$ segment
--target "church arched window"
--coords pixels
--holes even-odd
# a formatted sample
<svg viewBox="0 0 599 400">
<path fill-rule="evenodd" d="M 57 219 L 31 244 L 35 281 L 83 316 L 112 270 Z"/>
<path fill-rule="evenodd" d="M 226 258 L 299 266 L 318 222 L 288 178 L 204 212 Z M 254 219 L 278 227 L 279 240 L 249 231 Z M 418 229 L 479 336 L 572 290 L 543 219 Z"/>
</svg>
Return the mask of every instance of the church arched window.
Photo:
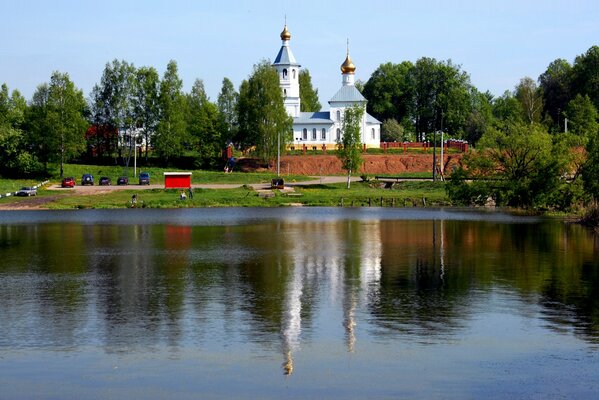
<svg viewBox="0 0 599 400">
<path fill-rule="evenodd" d="M 337 110 L 336 114 L 337 120 L 337 121 L 341 121 L 341 114 L 340 110 Z"/>
<path fill-rule="evenodd" d="M 286 79 L 287 77 L 287 73 L 288 75 L 287 69 L 283 69 L 282 74 L 283 78 Z"/>
<path fill-rule="evenodd" d="M 317 132 L 316 128 L 313 128 L 312 135 L 312 140 L 316 140 L 317 138 Z"/>
<path fill-rule="evenodd" d="M 288 96 L 287 95 L 286 89 L 283 89 L 284 95 L 284 96 Z"/>
<path fill-rule="evenodd" d="M 307 130 L 305 127 L 303 130 L 303 140 L 307 140 Z"/>
<path fill-rule="evenodd" d="M 296 77 L 296 70 L 294 69 L 292 69 L 292 78 L 295 79 Z"/>
<path fill-rule="evenodd" d="M 375 128 L 372 128 L 372 133 L 371 131 L 372 137 L 372 139 L 375 139 L 376 138 L 375 133 Z"/>
<path fill-rule="evenodd" d="M 341 140 L 341 130 L 338 128 L 337 127 L 336 134 L 336 140 L 339 141 Z"/>
<path fill-rule="evenodd" d="M 321 140 L 326 140 L 326 129 L 324 128 L 322 128 L 321 133 Z"/>
</svg>

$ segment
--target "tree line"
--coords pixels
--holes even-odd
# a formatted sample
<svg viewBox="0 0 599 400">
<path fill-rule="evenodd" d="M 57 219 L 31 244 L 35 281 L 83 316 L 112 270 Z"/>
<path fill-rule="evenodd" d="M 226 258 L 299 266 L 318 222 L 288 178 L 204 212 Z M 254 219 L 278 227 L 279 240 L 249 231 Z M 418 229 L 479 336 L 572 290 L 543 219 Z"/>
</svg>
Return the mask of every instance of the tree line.
<svg viewBox="0 0 599 400">
<path fill-rule="evenodd" d="M 255 149 L 256 155 L 268 161 L 276 151 L 277 135 L 281 133 L 283 146 L 291 137 L 291 120 L 285 112 L 277 74 L 267 61 L 258 62 L 249 78 L 243 81 L 238 93 L 231 81 L 225 77 L 216 102 L 211 101 L 207 95 L 201 78 L 195 81 L 189 93 L 184 93 L 176 61 L 169 61 L 162 78 L 154 67 L 136 67 L 125 60 L 114 60 L 105 65 L 100 81 L 94 85 L 88 98 L 74 84 L 67 73 L 54 72 L 47 83 L 40 83 L 29 102 L 16 90 L 10 91 L 7 85 L 3 84 L 0 91 L 0 162 L 3 166 L 0 176 L 20 176 L 49 174 L 51 165 L 59 165 L 62 177 L 64 163 L 75 159 L 100 162 L 112 162 L 127 166 L 136 150 L 146 163 L 153 162 L 165 165 L 177 165 L 184 159 L 191 159 L 194 168 L 214 168 L 220 163 L 223 147 L 232 142 L 242 149 Z M 300 78 L 307 104 L 318 103 L 317 90 L 313 89 L 308 71 L 302 71 Z"/>
<path fill-rule="evenodd" d="M 367 111 L 383 122 L 382 137 L 383 141 L 433 140 L 433 132 L 443 130 L 447 136 L 468 140 L 476 149 L 465 161 L 467 176 L 482 182 L 496 182 L 483 188 L 475 185 L 458 187 L 452 193 L 456 200 L 468 203 L 486 201 L 491 197 L 499 204 L 517 205 L 570 204 L 580 200 L 583 192 L 597 197 L 599 188 L 589 178 L 598 172 L 597 110 L 599 106 L 599 46 L 593 46 L 570 63 L 562 59 L 554 60 L 537 79 L 524 77 L 511 89 L 499 96 L 480 91 L 471 83 L 469 74 L 450 60 L 442 61 L 424 56 L 415 62 L 385 63 L 380 65 L 366 82 L 357 82 L 357 86 L 368 100 Z M 0 161 L 3 166 L 2 175 L 19 175 L 47 173 L 49 164 L 60 164 L 73 159 L 95 159 L 127 165 L 137 146 L 141 146 L 140 154 L 146 162 L 175 164 L 189 158 L 197 168 L 214 168 L 220 161 L 221 149 L 233 142 L 239 150 L 252 149 L 255 155 L 267 161 L 272 159 L 280 146 L 291 140 L 292 121 L 285 112 L 277 73 L 266 60 L 257 63 L 248 78 L 236 90 L 229 78 L 224 78 L 217 100 L 213 102 L 207 97 L 201 78 L 195 81 L 189 93 L 184 93 L 176 62 L 169 62 L 162 78 L 153 67 L 137 67 L 123 60 L 115 60 L 106 64 L 100 80 L 86 99 L 66 73 L 54 72 L 47 83 L 40 84 L 29 102 L 16 90 L 11 91 L 3 84 L 0 93 Z M 309 72 L 305 69 L 299 75 L 302 111 L 319 111 L 318 91 L 313 89 Z M 535 165 L 540 175 L 531 179 L 531 171 L 513 169 L 522 162 L 528 167 Z M 517 159 L 517 149 L 533 147 L 537 158 L 529 160 L 530 152 L 524 152 L 523 159 Z M 554 190 L 563 193 L 565 177 L 568 183 L 568 195 L 557 201 Z M 507 166 L 506 154 L 512 154 L 514 166 Z M 499 183 L 511 180 L 514 184 L 499 188 Z M 585 148 L 586 152 L 569 151 L 571 147 Z M 552 180 L 542 176 L 552 170 Z"/>
</svg>

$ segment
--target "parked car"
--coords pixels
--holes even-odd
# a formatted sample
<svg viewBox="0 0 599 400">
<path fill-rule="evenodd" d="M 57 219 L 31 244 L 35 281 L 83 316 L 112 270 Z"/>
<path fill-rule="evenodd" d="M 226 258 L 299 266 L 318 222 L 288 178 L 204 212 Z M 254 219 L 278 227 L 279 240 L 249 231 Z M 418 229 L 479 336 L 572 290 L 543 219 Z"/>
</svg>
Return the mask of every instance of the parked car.
<svg viewBox="0 0 599 400">
<path fill-rule="evenodd" d="M 81 181 L 81 184 L 84 185 L 94 185 L 94 178 L 92 174 L 83 174 Z"/>
<path fill-rule="evenodd" d="M 36 196 L 37 194 L 37 189 L 33 187 L 23 187 L 15 194 L 18 196 Z"/>
<path fill-rule="evenodd" d="M 129 182 L 128 177 L 119 177 L 117 180 L 117 185 L 128 185 Z"/>
<path fill-rule="evenodd" d="M 101 177 L 99 181 L 99 185 L 105 186 L 106 185 L 111 185 L 111 179 L 108 177 Z"/>
<path fill-rule="evenodd" d="M 139 176 L 139 184 L 142 185 L 149 185 L 150 183 L 150 174 L 146 172 L 142 172 Z"/>
<path fill-rule="evenodd" d="M 62 180 L 61 187 L 65 188 L 69 187 L 71 188 L 75 186 L 75 179 L 72 177 L 66 177 Z"/>
</svg>

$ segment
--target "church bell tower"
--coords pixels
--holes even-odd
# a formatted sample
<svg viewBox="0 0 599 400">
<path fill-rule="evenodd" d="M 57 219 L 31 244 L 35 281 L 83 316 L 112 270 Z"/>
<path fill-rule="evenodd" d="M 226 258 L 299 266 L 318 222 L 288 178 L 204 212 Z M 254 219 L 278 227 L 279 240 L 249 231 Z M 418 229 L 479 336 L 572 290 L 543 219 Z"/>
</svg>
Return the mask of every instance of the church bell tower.
<svg viewBox="0 0 599 400">
<path fill-rule="evenodd" d="M 297 62 L 289 46 L 291 35 L 285 23 L 284 28 L 280 35 L 282 41 L 282 45 L 272 66 L 277 70 L 279 77 L 280 85 L 284 99 L 284 105 L 287 112 L 291 117 L 299 117 L 300 113 L 299 71 L 301 66 Z"/>
</svg>

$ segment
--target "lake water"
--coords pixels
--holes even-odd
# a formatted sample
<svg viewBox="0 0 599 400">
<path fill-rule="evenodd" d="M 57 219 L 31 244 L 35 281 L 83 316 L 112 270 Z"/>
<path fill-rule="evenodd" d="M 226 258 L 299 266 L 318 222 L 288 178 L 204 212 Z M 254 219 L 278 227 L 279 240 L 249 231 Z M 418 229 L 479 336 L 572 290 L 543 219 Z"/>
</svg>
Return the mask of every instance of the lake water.
<svg viewBox="0 0 599 400">
<path fill-rule="evenodd" d="M 0 399 L 135 399 L 262 398 L 580 399 L 599 399 L 599 237 L 583 228 L 558 221 L 470 210 L 347 208 L 300 208 L 236 209 L 31 211 L 0 213 Z"/>
</svg>

